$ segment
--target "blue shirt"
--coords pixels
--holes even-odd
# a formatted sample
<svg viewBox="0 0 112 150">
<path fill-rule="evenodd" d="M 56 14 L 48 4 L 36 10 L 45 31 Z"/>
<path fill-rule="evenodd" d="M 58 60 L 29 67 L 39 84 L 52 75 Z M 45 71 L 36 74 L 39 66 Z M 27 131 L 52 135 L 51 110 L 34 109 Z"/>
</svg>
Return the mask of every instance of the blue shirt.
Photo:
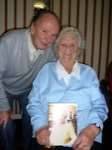
<svg viewBox="0 0 112 150">
<path fill-rule="evenodd" d="M 33 135 L 35 135 L 35 132 L 40 128 L 48 124 L 48 103 L 51 102 L 61 103 L 65 103 L 69 102 L 76 103 L 78 107 L 77 110 L 77 129 L 78 135 L 82 130 L 83 129 L 92 124 L 96 124 L 98 126 L 102 128 L 104 120 L 107 118 L 107 107 L 105 101 L 105 100 L 99 89 L 99 82 L 96 75 L 95 71 L 90 67 L 87 65 L 82 64 L 78 63 L 77 66 L 79 70 L 78 73 L 79 73 L 78 77 L 74 75 L 70 78 L 69 84 L 65 83 L 63 78 L 59 78 L 59 76 L 57 70 L 57 62 L 53 62 L 51 63 L 47 63 L 41 70 L 33 83 L 33 88 L 29 96 L 29 103 L 27 107 L 28 112 L 31 117 L 31 121 L 33 128 Z M 99 142 L 101 142 L 102 137 L 101 136 L 101 131 L 98 136 L 97 136 L 95 140 Z"/>
</svg>

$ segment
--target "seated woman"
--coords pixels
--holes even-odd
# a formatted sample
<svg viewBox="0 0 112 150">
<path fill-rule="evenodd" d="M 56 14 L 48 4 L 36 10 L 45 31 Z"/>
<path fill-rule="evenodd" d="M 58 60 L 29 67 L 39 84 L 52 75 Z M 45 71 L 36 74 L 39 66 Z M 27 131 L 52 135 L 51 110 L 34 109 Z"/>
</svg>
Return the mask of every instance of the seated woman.
<svg viewBox="0 0 112 150">
<path fill-rule="evenodd" d="M 71 148 L 61 146 L 57 146 L 53 149 L 59 150 L 58 149 L 62 150 L 66 149 L 83 150 L 101 150 L 103 122 L 107 119 L 107 107 L 104 98 L 99 89 L 99 82 L 96 75 L 95 71 L 89 66 L 78 62 L 78 57 L 80 53 L 81 37 L 77 29 L 70 27 L 64 27 L 60 33 L 55 46 L 57 57 L 58 58 L 56 62 L 52 62 L 45 65 L 37 76 L 33 84 L 33 88 L 29 96 L 29 103 L 27 107 L 28 112 L 31 117 L 31 121 L 33 128 L 33 136 L 36 137 L 37 142 L 42 145 L 48 146 L 50 145 L 49 140 L 50 132 L 48 126 L 48 102 L 61 103 L 73 103 L 77 104 L 77 138 L 74 142 Z"/>
</svg>

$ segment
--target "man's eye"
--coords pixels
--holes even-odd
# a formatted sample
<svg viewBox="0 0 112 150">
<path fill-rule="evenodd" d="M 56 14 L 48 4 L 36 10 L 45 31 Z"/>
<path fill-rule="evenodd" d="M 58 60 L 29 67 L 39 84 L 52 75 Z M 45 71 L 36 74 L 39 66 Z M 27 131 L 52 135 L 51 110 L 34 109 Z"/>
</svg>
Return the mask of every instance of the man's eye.
<svg viewBox="0 0 112 150">
<path fill-rule="evenodd" d="M 41 31 L 44 33 L 46 33 L 46 30 Z"/>
<path fill-rule="evenodd" d="M 56 34 L 52 34 L 52 37 L 57 37 L 57 35 Z"/>
</svg>

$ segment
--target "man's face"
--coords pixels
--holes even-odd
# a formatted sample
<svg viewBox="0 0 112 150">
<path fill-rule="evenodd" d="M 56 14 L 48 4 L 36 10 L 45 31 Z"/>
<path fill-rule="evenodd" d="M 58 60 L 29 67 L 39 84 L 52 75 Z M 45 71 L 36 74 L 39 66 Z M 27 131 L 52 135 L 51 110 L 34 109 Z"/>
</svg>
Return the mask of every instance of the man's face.
<svg viewBox="0 0 112 150">
<path fill-rule="evenodd" d="M 42 18 L 41 18 L 31 25 L 31 32 L 32 40 L 33 44 L 36 48 L 43 49 L 43 50 L 49 48 L 54 42 L 55 41 L 59 31 L 59 24 L 55 18 L 55 17 L 49 14 L 44 15 Z"/>
</svg>

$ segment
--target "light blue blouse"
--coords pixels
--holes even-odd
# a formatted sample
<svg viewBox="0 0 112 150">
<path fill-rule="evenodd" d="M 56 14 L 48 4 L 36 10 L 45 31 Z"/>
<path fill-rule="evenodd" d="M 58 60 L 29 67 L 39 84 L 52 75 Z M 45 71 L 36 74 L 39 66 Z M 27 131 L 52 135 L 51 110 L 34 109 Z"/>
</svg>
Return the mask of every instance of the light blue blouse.
<svg viewBox="0 0 112 150">
<path fill-rule="evenodd" d="M 78 63 L 77 66 L 79 68 L 80 78 L 76 76 L 72 76 L 69 82 L 69 85 L 65 84 L 64 80 L 58 76 L 57 69 L 57 62 L 53 62 L 51 63 L 47 63 L 41 70 L 33 83 L 33 87 L 31 92 L 29 96 L 29 103 L 27 107 L 28 112 L 31 117 L 31 123 L 33 127 L 33 136 L 35 136 L 35 132 L 40 128 L 48 124 L 48 103 L 50 102 L 65 103 L 69 102 L 76 103 L 78 107 L 77 110 L 77 124 L 78 134 L 80 133 L 82 129 L 83 129 L 91 124 L 95 124 L 100 127 L 101 127 L 102 129 L 104 120 L 106 120 L 107 116 L 107 112 L 108 112 L 105 100 L 99 89 L 99 82 L 96 75 L 95 71 L 90 67 L 87 65 L 83 65 L 85 64 Z M 102 133 L 100 132 L 98 136 L 97 136 L 95 140 L 99 142 L 101 142 L 102 137 Z"/>
</svg>

